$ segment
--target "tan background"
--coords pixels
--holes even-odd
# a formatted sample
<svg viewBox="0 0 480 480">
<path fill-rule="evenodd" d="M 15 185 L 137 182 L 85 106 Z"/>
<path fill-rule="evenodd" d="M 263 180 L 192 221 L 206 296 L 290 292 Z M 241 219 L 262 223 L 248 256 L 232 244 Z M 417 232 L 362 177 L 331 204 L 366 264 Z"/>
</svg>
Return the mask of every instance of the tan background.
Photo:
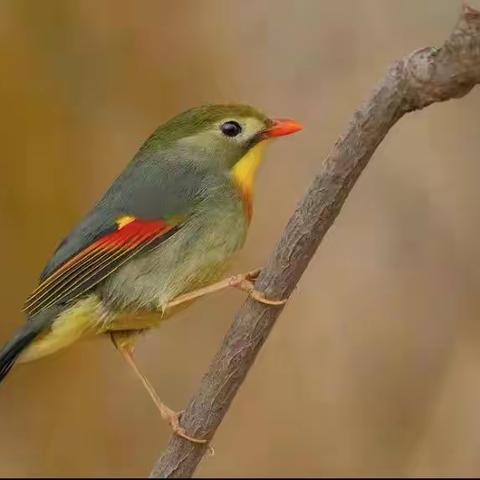
<svg viewBox="0 0 480 480">
<path fill-rule="evenodd" d="M 102 193 L 151 131 L 166 118 L 197 103 L 245 100 L 275 115 L 298 117 L 307 127 L 302 134 L 275 144 L 258 178 L 256 211 L 249 241 L 234 269 L 240 271 L 263 264 L 291 212 L 358 103 L 363 100 L 391 62 L 413 49 L 442 42 L 453 26 L 460 0 L 345 0 L 197 1 L 13 0 L 0 3 L 0 219 L 0 303 L 3 307 L 0 340 L 5 341 L 22 321 L 21 306 L 53 248 Z M 215 439 L 216 457 L 204 460 L 200 475 L 480 475 L 480 283 L 479 262 L 480 90 L 462 100 L 434 106 L 402 120 L 379 149 L 297 289 Z M 56 356 L 16 370 L 0 388 L 0 475 L 126 476 L 147 474 L 168 439 L 168 432 L 147 396 L 107 340 L 82 343 Z M 166 402 L 180 409 L 191 396 L 243 298 L 239 292 L 226 292 L 203 301 L 143 340 L 137 356 Z"/>
</svg>

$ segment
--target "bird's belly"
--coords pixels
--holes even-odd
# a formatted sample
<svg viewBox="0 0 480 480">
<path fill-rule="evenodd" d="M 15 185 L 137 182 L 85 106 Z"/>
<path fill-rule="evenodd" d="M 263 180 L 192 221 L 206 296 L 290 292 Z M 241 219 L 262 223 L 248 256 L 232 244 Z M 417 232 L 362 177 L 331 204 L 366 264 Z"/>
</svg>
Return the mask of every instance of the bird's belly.
<svg viewBox="0 0 480 480">
<path fill-rule="evenodd" d="M 165 311 L 159 310 L 130 310 L 128 309 L 115 311 L 110 314 L 108 320 L 97 333 L 112 332 L 135 330 L 145 330 L 157 327 L 162 322 L 170 318 L 171 316 L 188 307 L 194 300 L 181 304 Z"/>
<path fill-rule="evenodd" d="M 155 249 L 129 262 L 112 275 L 99 289 L 99 295 L 110 310 L 115 313 L 116 323 L 120 324 L 121 316 L 129 323 L 143 323 L 142 318 L 155 324 L 162 320 L 156 313 L 164 311 L 169 302 L 181 294 L 203 287 L 219 279 L 224 275 L 231 257 L 243 244 L 246 234 L 246 227 L 244 215 L 232 218 L 220 225 L 214 225 L 209 228 L 196 228 L 196 225 L 186 227 L 171 237 Z M 174 312 L 168 312 L 169 316 Z"/>
<path fill-rule="evenodd" d="M 52 327 L 26 349 L 20 360 L 26 362 L 45 356 L 65 347 L 84 337 L 114 331 L 144 330 L 154 327 L 191 303 L 187 302 L 174 308 L 165 310 L 166 305 L 177 296 L 212 283 L 224 275 L 230 258 L 242 246 L 246 235 L 247 226 L 244 215 L 232 215 L 226 223 L 223 218 L 210 228 L 188 228 L 171 237 L 154 250 L 138 258 L 132 260 L 109 277 L 95 291 L 66 308 L 54 321 Z"/>
</svg>

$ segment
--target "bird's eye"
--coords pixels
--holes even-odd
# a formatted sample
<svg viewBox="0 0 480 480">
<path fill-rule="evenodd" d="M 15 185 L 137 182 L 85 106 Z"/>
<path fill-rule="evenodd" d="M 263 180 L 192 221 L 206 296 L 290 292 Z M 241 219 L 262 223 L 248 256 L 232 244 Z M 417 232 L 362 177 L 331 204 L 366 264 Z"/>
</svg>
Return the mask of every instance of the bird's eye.
<svg viewBox="0 0 480 480">
<path fill-rule="evenodd" d="M 220 128 L 223 134 L 229 137 L 234 137 L 241 133 L 242 129 L 242 128 L 238 122 L 234 121 L 228 121 L 224 123 L 223 123 Z"/>
</svg>

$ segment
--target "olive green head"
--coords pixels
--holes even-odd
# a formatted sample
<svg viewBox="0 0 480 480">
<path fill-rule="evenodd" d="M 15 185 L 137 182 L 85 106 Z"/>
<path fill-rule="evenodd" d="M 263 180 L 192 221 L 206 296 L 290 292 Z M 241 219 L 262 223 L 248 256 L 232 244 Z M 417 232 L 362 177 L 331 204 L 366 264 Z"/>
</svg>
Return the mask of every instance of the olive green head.
<svg viewBox="0 0 480 480">
<path fill-rule="evenodd" d="M 263 113 L 248 105 L 234 104 L 230 105 L 206 105 L 190 109 L 178 115 L 159 127 L 143 146 L 141 150 L 175 150 L 186 153 L 188 157 L 204 163 L 208 162 L 213 167 L 225 169 L 230 169 L 245 156 L 248 151 L 268 138 L 293 133 L 301 128 L 296 122 L 283 120 L 279 121 L 271 119 Z"/>
</svg>

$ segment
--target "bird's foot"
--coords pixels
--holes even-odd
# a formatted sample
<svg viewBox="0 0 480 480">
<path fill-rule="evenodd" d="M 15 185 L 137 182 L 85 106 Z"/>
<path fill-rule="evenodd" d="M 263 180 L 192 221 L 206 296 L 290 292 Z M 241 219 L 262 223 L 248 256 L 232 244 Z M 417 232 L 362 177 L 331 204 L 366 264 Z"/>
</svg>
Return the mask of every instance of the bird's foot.
<svg viewBox="0 0 480 480">
<path fill-rule="evenodd" d="M 188 435 L 183 427 L 180 426 L 180 420 L 183 413 L 183 410 L 179 412 L 174 411 L 165 406 L 165 407 L 162 413 L 162 417 L 168 420 L 173 432 L 177 435 L 193 443 L 202 444 L 206 443 L 208 441 L 204 439 L 199 439 Z"/>
<path fill-rule="evenodd" d="M 255 289 L 255 282 L 259 275 L 262 269 L 257 269 L 252 271 L 245 274 L 239 274 L 234 276 L 230 278 L 230 286 L 240 289 L 247 292 L 253 299 L 261 303 L 269 305 L 278 306 L 283 305 L 288 301 L 285 299 L 276 300 L 272 299 L 268 299 L 263 292 Z"/>
<path fill-rule="evenodd" d="M 198 439 L 194 437 L 187 435 L 184 429 L 180 427 L 179 422 L 185 410 L 182 410 L 178 412 L 172 412 L 172 415 L 170 424 L 172 429 L 174 433 L 183 438 L 193 443 L 198 444 L 204 444 L 208 441 L 205 439 Z M 208 445 L 208 452 L 209 456 L 215 456 L 215 451 L 212 445 Z"/>
</svg>

